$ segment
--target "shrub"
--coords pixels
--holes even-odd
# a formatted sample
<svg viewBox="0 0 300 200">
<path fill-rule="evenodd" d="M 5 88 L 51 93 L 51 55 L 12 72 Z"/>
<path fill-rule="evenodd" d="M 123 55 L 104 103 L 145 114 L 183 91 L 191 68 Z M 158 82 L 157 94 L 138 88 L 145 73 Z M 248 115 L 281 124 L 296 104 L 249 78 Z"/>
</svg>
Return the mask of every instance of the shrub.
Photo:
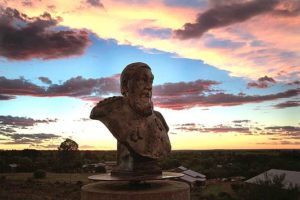
<svg viewBox="0 0 300 200">
<path fill-rule="evenodd" d="M 106 173 L 106 170 L 104 166 L 98 166 L 95 168 L 95 172 L 98 173 Z"/>
<path fill-rule="evenodd" d="M 33 177 L 37 179 L 42 179 L 46 177 L 46 171 L 44 170 L 37 170 L 33 173 Z"/>
</svg>

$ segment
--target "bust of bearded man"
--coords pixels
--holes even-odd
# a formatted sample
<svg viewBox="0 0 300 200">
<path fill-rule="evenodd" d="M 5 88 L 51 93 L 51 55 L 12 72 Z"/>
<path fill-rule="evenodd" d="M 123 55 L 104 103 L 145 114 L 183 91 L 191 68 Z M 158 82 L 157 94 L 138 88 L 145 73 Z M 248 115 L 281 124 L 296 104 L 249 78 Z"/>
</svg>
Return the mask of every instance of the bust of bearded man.
<svg viewBox="0 0 300 200">
<path fill-rule="evenodd" d="M 112 170 L 111 175 L 120 176 L 158 175 L 162 173 L 161 169 L 158 165 L 158 160 L 166 156 L 170 153 L 171 149 L 168 133 L 169 128 L 162 115 L 157 111 L 153 111 L 152 94 L 152 85 L 154 77 L 149 66 L 144 63 L 138 62 L 127 65 L 121 73 L 120 83 L 122 96 L 112 97 L 102 100 L 92 109 L 90 119 L 100 120 L 109 130 L 117 140 L 117 166 Z"/>
</svg>

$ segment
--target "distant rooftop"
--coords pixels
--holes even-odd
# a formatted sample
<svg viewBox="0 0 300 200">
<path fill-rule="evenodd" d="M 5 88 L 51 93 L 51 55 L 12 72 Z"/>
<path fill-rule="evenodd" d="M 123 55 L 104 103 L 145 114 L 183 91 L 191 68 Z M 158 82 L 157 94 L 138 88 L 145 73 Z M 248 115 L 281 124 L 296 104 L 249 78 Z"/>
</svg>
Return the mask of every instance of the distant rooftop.
<svg viewBox="0 0 300 200">
<path fill-rule="evenodd" d="M 245 182 L 249 183 L 253 183 L 256 184 L 258 180 L 262 180 L 263 182 L 266 178 L 266 174 L 271 179 L 275 176 L 279 176 L 283 174 L 285 174 L 285 178 L 283 182 L 284 184 L 284 188 L 288 188 L 290 184 L 291 185 L 295 186 L 300 187 L 300 172 L 296 171 L 292 171 L 275 169 L 271 169 L 258 175 L 252 178 L 245 181 Z"/>
<path fill-rule="evenodd" d="M 192 170 L 186 170 L 182 172 L 183 174 L 188 175 L 195 178 L 201 178 L 205 179 L 206 177 L 206 176 L 200 173 L 196 172 Z"/>
</svg>

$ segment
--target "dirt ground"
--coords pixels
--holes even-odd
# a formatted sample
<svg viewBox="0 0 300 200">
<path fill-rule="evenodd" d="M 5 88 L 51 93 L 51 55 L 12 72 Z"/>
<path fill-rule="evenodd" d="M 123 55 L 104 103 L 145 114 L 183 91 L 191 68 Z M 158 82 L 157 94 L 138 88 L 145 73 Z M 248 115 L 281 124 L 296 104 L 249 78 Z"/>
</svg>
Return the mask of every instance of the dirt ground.
<svg viewBox="0 0 300 200">
<path fill-rule="evenodd" d="M 1 180 L 0 195 L 0 200 L 80 200 L 80 191 L 81 185 L 80 183 L 76 184 L 61 182 L 52 183 L 50 182 L 44 182 L 32 180 L 23 181 L 17 180 Z"/>
<path fill-rule="evenodd" d="M 0 200 L 80 200 L 81 185 L 89 183 L 87 177 L 91 174 L 65 174 L 47 173 L 47 177 L 43 179 L 35 179 L 32 177 L 32 173 L 9 173 L 5 174 L 0 174 Z"/>
</svg>

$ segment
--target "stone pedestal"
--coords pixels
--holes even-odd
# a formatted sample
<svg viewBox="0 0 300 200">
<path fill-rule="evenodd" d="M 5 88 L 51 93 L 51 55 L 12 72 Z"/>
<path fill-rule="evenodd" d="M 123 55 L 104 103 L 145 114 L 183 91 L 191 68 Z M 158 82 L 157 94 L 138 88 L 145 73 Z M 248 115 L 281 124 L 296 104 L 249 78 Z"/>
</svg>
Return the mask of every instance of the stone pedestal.
<svg viewBox="0 0 300 200">
<path fill-rule="evenodd" d="M 166 180 L 158 180 L 154 181 L 148 181 L 143 184 L 130 184 L 127 182 L 122 181 L 106 182 L 99 182 L 86 185 L 82 187 L 81 196 L 81 200 L 190 200 L 190 191 L 189 186 L 185 183 L 176 181 Z"/>
</svg>

